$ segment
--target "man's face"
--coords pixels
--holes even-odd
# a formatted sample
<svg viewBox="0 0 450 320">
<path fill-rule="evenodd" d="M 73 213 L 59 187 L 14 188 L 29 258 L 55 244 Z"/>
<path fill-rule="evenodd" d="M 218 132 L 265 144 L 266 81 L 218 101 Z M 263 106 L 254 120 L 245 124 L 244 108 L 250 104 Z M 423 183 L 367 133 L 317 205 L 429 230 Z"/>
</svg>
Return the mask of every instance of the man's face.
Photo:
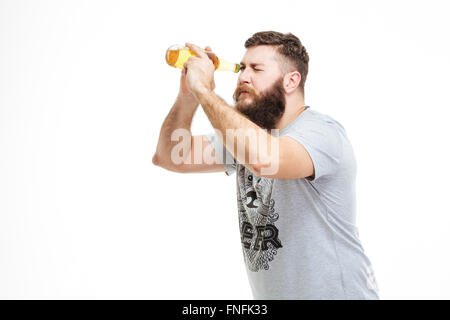
<svg viewBox="0 0 450 320">
<path fill-rule="evenodd" d="M 273 129 L 278 121 L 284 113 L 285 105 L 285 96 L 283 86 L 283 79 L 277 59 L 274 47 L 268 46 L 257 46 L 248 49 L 241 63 L 241 72 L 238 79 L 237 87 L 233 95 L 236 109 L 258 125 L 266 129 Z"/>
</svg>

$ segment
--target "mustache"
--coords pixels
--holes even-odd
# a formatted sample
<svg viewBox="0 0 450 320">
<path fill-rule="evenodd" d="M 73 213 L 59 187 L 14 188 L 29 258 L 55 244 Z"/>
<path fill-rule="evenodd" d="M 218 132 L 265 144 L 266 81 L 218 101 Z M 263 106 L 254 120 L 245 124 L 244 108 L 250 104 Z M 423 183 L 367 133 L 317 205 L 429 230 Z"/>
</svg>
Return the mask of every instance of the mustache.
<svg viewBox="0 0 450 320">
<path fill-rule="evenodd" d="M 235 91 L 233 95 L 233 98 L 236 102 L 242 92 L 246 92 L 254 96 L 256 96 L 256 92 L 250 86 L 243 84 L 245 85 L 238 86 Z"/>
</svg>

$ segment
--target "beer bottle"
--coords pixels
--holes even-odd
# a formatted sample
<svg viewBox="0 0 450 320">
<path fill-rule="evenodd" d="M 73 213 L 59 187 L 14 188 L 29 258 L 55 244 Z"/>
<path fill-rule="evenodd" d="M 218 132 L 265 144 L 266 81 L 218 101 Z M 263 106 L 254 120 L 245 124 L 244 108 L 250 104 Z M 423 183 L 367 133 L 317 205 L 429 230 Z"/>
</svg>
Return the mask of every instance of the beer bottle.
<svg viewBox="0 0 450 320">
<path fill-rule="evenodd" d="M 171 66 L 177 68 L 182 69 L 185 62 L 191 57 L 195 55 L 190 49 L 184 46 L 180 45 L 172 45 L 167 49 L 166 54 L 166 62 Z M 237 73 L 240 69 L 240 65 L 226 61 L 217 57 L 217 55 L 210 51 L 204 51 L 212 61 L 216 70 L 221 71 L 231 71 Z"/>
</svg>

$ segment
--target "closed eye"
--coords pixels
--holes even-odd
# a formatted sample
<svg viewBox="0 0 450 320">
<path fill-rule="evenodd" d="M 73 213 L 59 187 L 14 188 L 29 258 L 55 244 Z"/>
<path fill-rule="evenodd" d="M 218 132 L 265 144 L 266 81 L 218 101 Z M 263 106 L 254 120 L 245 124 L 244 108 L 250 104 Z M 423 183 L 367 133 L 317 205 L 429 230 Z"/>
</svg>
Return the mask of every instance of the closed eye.
<svg viewBox="0 0 450 320">
<path fill-rule="evenodd" d="M 247 67 L 244 66 L 240 66 L 240 70 L 241 72 Z M 263 71 L 265 70 L 253 68 L 254 70 L 260 72 L 258 71 Z"/>
</svg>

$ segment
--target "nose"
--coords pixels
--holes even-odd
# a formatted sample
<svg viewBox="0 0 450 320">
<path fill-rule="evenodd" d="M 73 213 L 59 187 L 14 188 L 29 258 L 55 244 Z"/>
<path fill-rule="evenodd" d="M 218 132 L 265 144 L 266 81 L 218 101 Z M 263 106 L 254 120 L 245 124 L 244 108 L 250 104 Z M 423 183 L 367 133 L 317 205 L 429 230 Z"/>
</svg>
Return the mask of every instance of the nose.
<svg viewBox="0 0 450 320">
<path fill-rule="evenodd" d="M 250 84 L 250 75 L 248 71 L 247 73 L 247 68 L 243 69 L 245 70 L 241 70 L 241 71 L 238 78 L 238 85 L 246 84 Z"/>
</svg>

